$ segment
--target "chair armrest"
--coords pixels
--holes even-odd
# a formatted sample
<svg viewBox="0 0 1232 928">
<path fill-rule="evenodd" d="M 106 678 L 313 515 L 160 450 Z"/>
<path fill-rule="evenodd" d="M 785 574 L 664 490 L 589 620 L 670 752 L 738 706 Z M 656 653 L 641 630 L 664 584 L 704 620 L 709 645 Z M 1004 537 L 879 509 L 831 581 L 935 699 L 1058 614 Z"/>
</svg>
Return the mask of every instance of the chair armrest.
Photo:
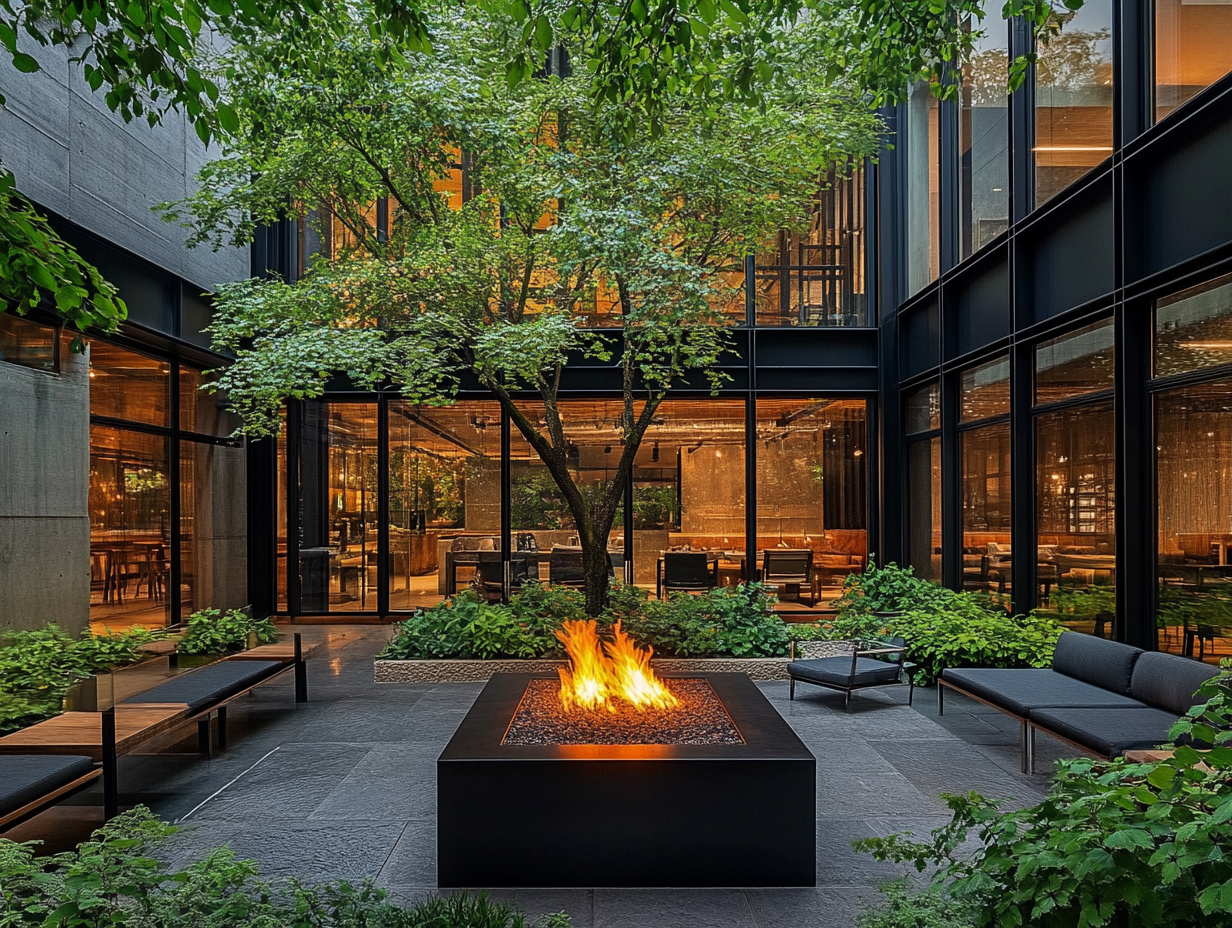
<svg viewBox="0 0 1232 928">
<path fill-rule="evenodd" d="M 907 649 L 906 645 L 898 647 L 890 647 L 862 650 L 858 650 L 856 654 L 863 656 L 892 653 L 904 653 Z"/>
</svg>

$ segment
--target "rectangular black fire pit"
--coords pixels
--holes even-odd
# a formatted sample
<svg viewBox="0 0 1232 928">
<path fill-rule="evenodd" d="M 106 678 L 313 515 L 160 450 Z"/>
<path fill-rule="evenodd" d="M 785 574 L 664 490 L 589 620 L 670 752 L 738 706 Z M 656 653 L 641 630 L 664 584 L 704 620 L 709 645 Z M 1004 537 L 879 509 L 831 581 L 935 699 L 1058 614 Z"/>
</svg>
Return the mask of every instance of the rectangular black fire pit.
<svg viewBox="0 0 1232 928">
<path fill-rule="evenodd" d="M 815 886 L 815 758 L 747 676 L 739 673 L 683 674 L 678 679 L 705 680 L 723 704 L 743 743 L 677 744 L 510 744 L 502 743 L 532 679 L 545 679 L 524 674 L 499 674 L 492 677 L 438 760 L 438 884 L 443 887 L 688 886 Z"/>
</svg>

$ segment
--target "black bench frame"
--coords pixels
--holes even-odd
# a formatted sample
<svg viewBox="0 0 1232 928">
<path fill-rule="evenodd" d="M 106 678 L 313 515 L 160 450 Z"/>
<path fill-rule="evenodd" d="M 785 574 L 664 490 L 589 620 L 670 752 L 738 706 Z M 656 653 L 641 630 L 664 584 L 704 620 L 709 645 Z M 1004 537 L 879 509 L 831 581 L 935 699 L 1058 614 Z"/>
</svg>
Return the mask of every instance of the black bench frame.
<svg viewBox="0 0 1232 928">
<path fill-rule="evenodd" d="M 909 697 L 908 706 L 913 705 L 914 677 L 910 670 L 916 666 L 903 659 L 908 648 L 905 645 L 853 651 L 849 682 L 846 686 L 800 678 L 798 682 L 845 692 L 845 709 L 849 709 L 853 691 L 869 688 L 902 685 L 902 675 L 906 674 L 909 687 Z M 899 660 L 884 662 L 889 666 L 896 666 L 899 672 L 899 679 L 892 682 L 882 682 L 858 684 L 850 682 L 854 677 L 858 659 L 863 656 L 873 656 L 899 653 Z M 789 687 L 789 699 L 794 701 L 794 692 L 797 678 L 790 675 L 790 662 L 788 668 L 790 682 Z"/>
<path fill-rule="evenodd" d="M 0 832 L 17 826 L 68 797 L 86 788 L 103 774 L 103 768 L 96 765 L 87 773 L 6 814 L 0 814 Z"/>
<path fill-rule="evenodd" d="M 1027 718 L 1020 716 L 945 679 L 941 676 L 937 676 L 938 716 L 944 716 L 944 692 L 947 687 L 964 696 L 982 704 L 990 707 L 1019 721 L 1020 730 L 1021 773 L 1034 773 L 1034 733 Z M 1081 748 L 1094 756 L 1100 756 L 1086 748 Z"/>
</svg>

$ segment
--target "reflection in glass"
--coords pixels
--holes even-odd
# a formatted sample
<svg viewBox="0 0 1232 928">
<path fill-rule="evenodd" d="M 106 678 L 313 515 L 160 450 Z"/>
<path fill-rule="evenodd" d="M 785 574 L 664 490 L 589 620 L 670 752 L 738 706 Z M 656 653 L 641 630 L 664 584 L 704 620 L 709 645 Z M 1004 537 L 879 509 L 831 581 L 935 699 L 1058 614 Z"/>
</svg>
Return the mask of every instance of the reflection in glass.
<svg viewBox="0 0 1232 928">
<path fill-rule="evenodd" d="M 1008 25 L 1000 16 L 1000 4 L 985 4 L 984 34 L 976 40 L 972 61 L 964 66 L 959 115 L 960 182 L 962 232 L 962 257 L 968 257 L 1007 229 L 1009 193 L 1008 50 Z M 973 26 L 968 19 L 966 28 Z"/>
<path fill-rule="evenodd" d="M 711 572 L 720 585 L 735 584 L 746 578 L 745 441 L 746 403 L 742 400 L 668 400 L 660 406 L 634 461 L 633 516 L 634 540 L 634 580 L 640 586 L 656 589 L 662 555 L 669 550 L 705 551 L 712 556 Z"/>
<path fill-rule="evenodd" d="M 1155 0 L 1155 119 L 1160 119 L 1232 70 L 1232 4 L 1218 0 Z"/>
<path fill-rule="evenodd" d="M 934 381 L 905 392 L 904 403 L 907 434 L 914 434 L 940 428 L 940 392 L 938 383 Z"/>
<path fill-rule="evenodd" d="M 91 579 L 91 622 L 97 626 L 122 627 L 133 625 L 160 627 L 168 624 L 168 593 L 171 532 L 168 442 L 164 437 L 94 425 L 90 429 L 89 495 Z"/>
<path fill-rule="evenodd" d="M 485 539 L 489 552 L 499 549 L 500 523 L 500 409 L 496 402 L 464 401 L 447 407 L 430 407 L 399 401 L 389 406 L 389 600 L 391 610 L 408 610 L 432 604 L 475 580 L 478 550 Z"/>
<path fill-rule="evenodd" d="M 1011 439 L 1009 422 L 1004 422 L 960 433 L 960 455 L 962 466 L 963 589 L 988 592 L 1006 596 L 1011 593 Z"/>
<path fill-rule="evenodd" d="M 1036 492 L 1038 601 L 1041 607 L 1057 612 L 1069 629 L 1115 638 L 1115 422 L 1111 402 L 1093 406 L 1041 415 L 1036 418 Z"/>
<path fill-rule="evenodd" d="M 1156 303 L 1155 312 L 1154 376 L 1160 377 L 1232 363 L 1232 274 L 1184 291 Z"/>
<path fill-rule="evenodd" d="M 56 349 L 57 329 L 18 316 L 11 312 L 1 312 L 0 317 L 0 361 L 16 364 L 52 373 L 57 370 L 57 360 Z"/>
<path fill-rule="evenodd" d="M 1232 653 L 1232 514 L 1232 380 L 1188 387 L 1155 396 L 1156 448 L 1156 480 L 1158 496 L 1158 648 L 1215 662 Z"/>
<path fill-rule="evenodd" d="M 1106 320 L 1060 337 L 1040 343 L 1035 351 L 1035 402 L 1042 405 L 1089 393 L 1112 389 L 1114 385 L 1115 364 L 1114 351 L 1114 324 L 1112 320 Z"/>
<path fill-rule="evenodd" d="M 282 424 L 276 440 L 277 474 L 275 509 L 276 571 L 276 607 L 278 612 L 285 613 L 288 609 L 288 596 L 287 559 L 288 555 L 287 458 L 287 442 L 286 413 L 285 408 L 281 411 Z"/>
<path fill-rule="evenodd" d="M 179 445 L 180 579 L 181 616 L 186 617 L 196 610 L 226 603 L 240 603 L 246 601 L 247 581 L 246 561 L 247 553 L 246 509 L 233 503 L 237 493 L 241 492 L 246 473 L 246 458 L 243 448 L 201 442 L 181 441 Z"/>
<path fill-rule="evenodd" d="M 166 362 L 95 339 L 90 342 L 90 415 L 170 427 L 170 365 Z"/>
<path fill-rule="evenodd" d="M 908 560 L 916 576 L 937 582 L 942 580 L 941 518 L 941 441 L 939 437 L 924 441 L 914 442 L 908 446 Z"/>
<path fill-rule="evenodd" d="M 926 82 L 919 82 L 911 87 L 906 106 L 906 125 L 907 271 L 908 295 L 914 294 L 939 276 L 940 260 L 939 222 L 940 218 L 940 156 L 939 103 Z"/>
<path fill-rule="evenodd" d="M 1093 0 L 1077 12 L 1052 13 L 1050 24 L 1052 32 L 1048 43 L 1037 48 L 1035 144 L 1035 205 L 1040 206 L 1109 157 L 1112 151 L 1112 5 L 1110 0 Z"/>
<path fill-rule="evenodd" d="M 866 498 L 867 494 L 867 413 L 865 400 L 814 398 L 758 399 L 756 405 L 757 569 L 765 565 L 765 552 L 788 549 L 812 552 L 813 571 L 810 588 L 798 583 L 798 589 L 779 589 L 780 598 L 802 597 L 809 600 L 837 596 L 844 577 L 863 568 L 867 554 Z"/>
<path fill-rule="evenodd" d="M 777 238 L 775 252 L 756 256 L 756 325 L 761 326 L 863 326 L 872 324 L 868 317 L 865 272 L 865 178 L 862 166 L 840 170 L 831 169 L 817 197 L 808 231 L 801 233 L 781 232 Z"/>
<path fill-rule="evenodd" d="M 201 371 L 181 365 L 179 369 L 179 428 L 184 431 L 217 436 L 228 436 L 233 434 L 241 424 L 239 417 L 228 410 L 225 396 L 215 392 L 208 385 L 213 381 Z"/>
<path fill-rule="evenodd" d="M 966 422 L 1009 413 L 1010 409 L 1010 368 L 1008 356 L 964 370 L 961 376 L 961 396 L 960 421 Z"/>
</svg>

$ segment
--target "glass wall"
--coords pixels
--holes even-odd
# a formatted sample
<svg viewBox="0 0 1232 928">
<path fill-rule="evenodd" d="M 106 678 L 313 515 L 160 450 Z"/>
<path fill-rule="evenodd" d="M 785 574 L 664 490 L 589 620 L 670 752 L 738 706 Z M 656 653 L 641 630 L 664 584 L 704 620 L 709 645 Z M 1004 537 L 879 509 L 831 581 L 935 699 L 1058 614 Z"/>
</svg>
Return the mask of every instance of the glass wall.
<svg viewBox="0 0 1232 928">
<path fill-rule="evenodd" d="M 934 381 L 904 393 L 904 417 L 907 437 L 907 548 L 908 562 L 913 568 L 916 576 L 938 582 L 942 579 L 941 525 L 942 521 L 941 484 L 940 393 L 938 382 Z"/>
<path fill-rule="evenodd" d="M 765 570 L 768 556 L 774 560 L 784 551 L 809 552 L 813 570 L 809 583 L 779 591 L 780 597 L 797 596 L 811 602 L 837 596 L 845 576 L 863 569 L 867 555 L 867 413 L 865 400 L 822 398 L 758 399 L 756 403 L 756 477 L 757 511 L 756 565 L 759 570 Z"/>
<path fill-rule="evenodd" d="M 1155 0 L 1155 119 L 1161 119 L 1232 69 L 1232 4 L 1217 0 Z"/>
<path fill-rule="evenodd" d="M 0 316 L 0 361 L 16 364 L 48 372 L 58 371 L 58 330 L 55 326 L 44 325 L 18 316 L 11 312 L 2 312 Z"/>
<path fill-rule="evenodd" d="M 819 192 L 808 231 L 801 233 L 780 232 L 775 252 L 756 256 L 756 326 L 864 326 L 873 324 L 868 315 L 865 274 L 865 246 L 866 213 L 865 176 L 861 165 L 840 171 L 831 170 Z"/>
<path fill-rule="evenodd" d="M 1192 382 L 1192 375 L 1212 366 L 1232 345 L 1216 337 L 1232 319 L 1232 283 L 1223 278 L 1160 301 L 1155 309 L 1154 371 L 1158 379 L 1186 373 L 1188 382 L 1173 387 L 1164 379 L 1154 397 L 1155 443 L 1155 479 L 1157 490 L 1158 647 L 1213 662 L 1232 653 L 1232 476 L 1232 381 L 1216 372 L 1204 381 Z"/>
<path fill-rule="evenodd" d="M 907 217 L 905 241 L 907 252 L 907 294 L 914 294 L 938 277 L 940 272 L 940 144 L 939 103 L 926 82 L 920 82 L 911 87 L 906 107 L 905 141 Z"/>
<path fill-rule="evenodd" d="M 1007 598 L 1012 592 L 1011 497 L 1010 370 L 1007 356 L 966 369 L 960 376 L 960 414 L 959 455 L 961 462 L 961 485 L 963 548 L 962 583 L 964 589 L 988 592 Z"/>
<path fill-rule="evenodd" d="M 475 579 L 478 549 L 498 550 L 500 533 L 500 409 L 495 402 L 465 401 L 449 407 L 427 407 L 396 400 L 389 404 L 389 549 L 388 593 L 390 610 L 408 610 L 439 601 L 441 597 L 464 587 Z"/>
<path fill-rule="evenodd" d="M 982 36 L 977 39 L 973 59 L 964 67 L 959 110 L 959 181 L 961 228 L 961 257 L 970 256 L 1008 228 L 1009 206 L 1009 153 L 1008 74 L 1008 24 L 1000 18 L 1000 4 L 987 4 Z M 973 27 L 969 19 L 965 28 Z"/>
<path fill-rule="evenodd" d="M 1108 0 L 1093 0 L 1076 12 L 1053 13 L 1050 25 L 1052 33 L 1048 42 L 1037 48 L 1035 142 L 1035 204 L 1040 206 L 1109 157 L 1112 151 L 1112 3 Z"/>
</svg>

